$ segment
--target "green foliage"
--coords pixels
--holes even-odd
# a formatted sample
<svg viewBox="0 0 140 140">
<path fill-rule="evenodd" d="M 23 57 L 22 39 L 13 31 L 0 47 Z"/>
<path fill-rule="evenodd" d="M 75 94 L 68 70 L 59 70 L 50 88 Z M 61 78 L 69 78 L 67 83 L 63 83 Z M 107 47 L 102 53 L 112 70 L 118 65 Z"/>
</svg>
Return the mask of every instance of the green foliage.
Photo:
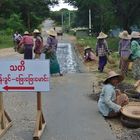
<svg viewBox="0 0 140 140">
<path fill-rule="evenodd" d="M 110 29 L 116 26 L 124 29 L 130 31 L 130 27 L 134 25 L 135 25 L 139 26 L 140 22 L 139 16 L 140 10 L 140 1 L 138 0 L 133 0 L 135 1 L 129 0 L 67 0 L 69 3 L 77 7 L 78 7 L 77 15 L 76 17 L 75 24 L 78 26 L 82 26 L 87 27 L 89 26 L 88 17 L 88 10 L 91 9 L 91 15 L 92 27 L 95 33 L 96 32 L 104 31 L 106 32 Z"/>
<path fill-rule="evenodd" d="M 6 35 L 5 32 L 1 32 L 0 35 L 0 50 L 2 48 L 6 48 L 13 47 L 13 45 L 12 36 L 10 35 Z"/>
<path fill-rule="evenodd" d="M 94 49 L 95 49 L 96 43 L 96 38 L 92 37 L 85 37 L 83 38 L 77 38 L 77 44 L 80 44 L 80 46 L 85 47 L 88 45 L 89 46 Z"/>
<path fill-rule="evenodd" d="M 57 25 L 61 25 L 62 23 L 62 19 L 61 15 L 62 17 L 62 12 L 60 11 L 53 11 L 55 12 L 51 12 L 51 17 L 54 21 L 55 19 L 55 21 Z"/>
<path fill-rule="evenodd" d="M 6 20 L 2 17 L 0 17 L 0 29 L 2 29 L 6 27 Z"/>
<path fill-rule="evenodd" d="M 66 32 L 69 31 L 70 28 L 75 26 L 73 25 L 75 24 L 74 21 L 76 13 L 75 11 L 70 11 L 67 9 L 60 9 L 62 10 L 58 11 L 51 12 L 51 17 L 56 23 L 56 25 L 62 26 L 63 23 L 63 28 Z"/>
<path fill-rule="evenodd" d="M 45 0 L 2 0 L 4 1 L 0 2 L 0 17 L 3 17 L 1 18 L 0 19 L 0 25 L 4 25 L 2 26 L 0 26 L 0 29 L 7 28 L 13 28 L 17 27 L 21 28 L 17 30 L 23 30 L 23 28 L 24 28 L 30 31 L 37 27 L 41 22 L 49 16 L 49 5 L 55 4 L 59 1 L 57 0 L 51 0 L 53 1 Z M 15 20 L 15 25 L 13 19 L 15 18 L 19 21 L 16 21 Z M 14 14 L 20 16 L 18 17 L 13 16 Z M 5 24 L 6 22 L 4 21 L 8 20 L 7 24 Z M 12 20 L 12 23 L 11 21 L 9 20 Z M 11 22 L 11 26 L 10 23 L 10 21 Z M 17 22 L 18 22 L 20 23 L 18 24 Z"/>
<path fill-rule="evenodd" d="M 96 44 L 97 40 L 95 37 L 87 37 L 83 38 L 77 38 L 77 44 L 79 44 L 83 47 L 87 46 L 87 45 L 94 49 L 96 48 Z M 111 50 L 113 52 L 117 52 L 118 50 L 118 46 L 119 38 L 114 38 L 116 37 L 112 38 L 107 38 L 108 46 L 110 51 Z M 117 53 L 116 54 L 117 56 Z"/>
<path fill-rule="evenodd" d="M 14 15 L 13 13 L 7 21 L 7 25 L 8 29 L 7 30 L 9 30 L 9 27 L 13 33 L 14 30 L 15 31 L 17 31 L 22 32 L 24 28 L 23 23 L 24 22 L 20 19 L 20 15 L 18 15 L 14 13 Z"/>
<path fill-rule="evenodd" d="M 119 38 L 115 37 L 111 37 L 113 38 L 109 37 L 107 40 L 108 44 L 110 50 L 114 52 L 118 51 L 118 48 Z"/>
<path fill-rule="evenodd" d="M 117 20 L 117 24 L 124 29 L 129 31 L 130 30 L 130 26 L 134 26 L 132 25 L 137 24 L 139 23 L 139 17 L 140 7 L 139 9 L 140 5 L 140 1 L 138 0 L 122 0 L 124 1 L 116 0 L 112 0 L 112 6 L 114 10 L 114 14 Z"/>
</svg>

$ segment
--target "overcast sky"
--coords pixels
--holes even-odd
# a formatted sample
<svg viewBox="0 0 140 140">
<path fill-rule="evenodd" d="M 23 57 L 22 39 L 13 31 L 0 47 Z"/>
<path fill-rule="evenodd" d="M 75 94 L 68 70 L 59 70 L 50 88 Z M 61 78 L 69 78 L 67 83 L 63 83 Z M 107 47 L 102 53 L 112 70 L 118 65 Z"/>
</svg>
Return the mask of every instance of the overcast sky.
<svg viewBox="0 0 140 140">
<path fill-rule="evenodd" d="M 51 8 L 51 11 L 59 11 L 60 9 L 67 8 L 69 10 L 77 10 L 72 6 L 68 5 L 68 4 L 63 2 L 63 0 L 59 0 L 59 5 L 57 5 L 49 8 Z"/>
</svg>

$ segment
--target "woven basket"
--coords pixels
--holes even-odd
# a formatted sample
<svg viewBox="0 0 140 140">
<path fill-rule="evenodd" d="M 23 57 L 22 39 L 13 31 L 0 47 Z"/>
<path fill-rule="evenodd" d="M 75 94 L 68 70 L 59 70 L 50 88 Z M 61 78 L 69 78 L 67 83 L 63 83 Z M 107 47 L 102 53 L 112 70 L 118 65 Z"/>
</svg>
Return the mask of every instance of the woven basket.
<svg viewBox="0 0 140 140">
<path fill-rule="evenodd" d="M 121 123 L 125 126 L 129 128 L 140 128 L 140 120 L 136 119 L 134 119 L 127 117 L 123 115 L 122 114 L 120 121 L 121 119 Z"/>
<path fill-rule="evenodd" d="M 140 103 L 136 102 L 137 103 L 134 102 L 133 104 L 129 104 L 123 107 L 121 111 L 121 113 L 125 116 L 129 118 L 136 119 L 140 120 Z"/>
</svg>

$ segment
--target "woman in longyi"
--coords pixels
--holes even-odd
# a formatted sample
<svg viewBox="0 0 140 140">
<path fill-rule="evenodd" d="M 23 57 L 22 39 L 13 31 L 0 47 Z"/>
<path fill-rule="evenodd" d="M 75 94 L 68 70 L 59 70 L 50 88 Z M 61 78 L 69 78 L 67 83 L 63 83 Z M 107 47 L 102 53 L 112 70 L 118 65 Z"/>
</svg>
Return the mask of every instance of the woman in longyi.
<svg viewBox="0 0 140 140">
<path fill-rule="evenodd" d="M 104 85 L 101 93 L 100 96 L 98 103 L 98 107 L 101 114 L 105 117 L 114 117 L 119 115 L 122 107 L 127 104 L 128 104 L 129 100 L 126 94 L 122 94 L 120 91 L 120 90 L 114 88 L 125 78 L 121 75 L 116 73 L 117 72 L 111 71 L 110 70 L 108 78 L 104 81 Z"/>
</svg>

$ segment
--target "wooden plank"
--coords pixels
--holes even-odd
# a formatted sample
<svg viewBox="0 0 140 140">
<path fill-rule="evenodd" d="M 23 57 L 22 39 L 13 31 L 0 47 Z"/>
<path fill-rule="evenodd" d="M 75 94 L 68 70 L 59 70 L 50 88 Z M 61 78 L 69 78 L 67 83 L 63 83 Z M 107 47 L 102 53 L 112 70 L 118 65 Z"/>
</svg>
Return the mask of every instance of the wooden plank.
<svg viewBox="0 0 140 140">
<path fill-rule="evenodd" d="M 41 110 L 38 110 L 37 114 L 37 118 L 35 128 L 34 137 L 33 135 L 33 140 L 39 140 L 44 130 L 46 125 L 45 120 L 43 116 L 43 114 Z M 40 126 L 41 126 L 41 127 L 40 128 Z"/>
</svg>

